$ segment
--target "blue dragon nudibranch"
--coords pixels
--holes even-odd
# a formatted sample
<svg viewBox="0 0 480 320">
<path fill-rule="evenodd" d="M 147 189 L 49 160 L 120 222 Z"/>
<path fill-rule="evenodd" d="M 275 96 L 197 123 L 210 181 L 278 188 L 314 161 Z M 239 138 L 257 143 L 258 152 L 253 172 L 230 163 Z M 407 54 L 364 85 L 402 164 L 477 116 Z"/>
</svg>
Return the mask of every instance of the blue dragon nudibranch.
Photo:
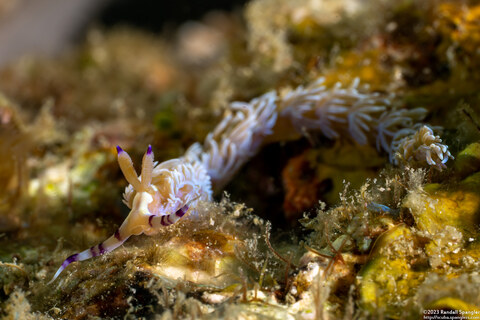
<svg viewBox="0 0 480 320">
<path fill-rule="evenodd" d="M 432 129 L 419 122 L 426 116 L 426 110 L 422 108 L 410 109 L 396 109 L 391 107 L 390 97 L 376 92 L 369 92 L 368 88 L 360 89 L 357 79 L 349 88 L 344 88 L 339 84 L 329 90 L 323 85 L 324 79 L 320 78 L 307 87 L 300 86 L 281 96 L 274 90 L 248 102 L 233 102 L 226 111 L 221 121 L 206 138 L 204 144 L 195 143 L 188 149 L 183 157 L 156 164 L 151 145 L 143 157 L 140 177 L 136 173 L 130 155 L 117 146 L 119 166 L 129 184 L 124 191 L 124 202 L 131 210 L 124 222 L 112 236 L 103 242 L 84 251 L 69 256 L 62 264 L 50 282 L 54 281 L 71 262 L 86 260 L 112 251 L 121 245 L 132 235 L 153 235 L 163 227 L 174 224 L 189 211 L 194 211 L 200 201 L 212 201 L 212 188 L 219 189 L 227 183 L 244 163 L 257 153 L 268 137 L 269 142 L 291 139 L 308 131 L 317 130 L 330 139 L 348 138 L 361 145 L 372 144 L 380 151 L 388 152 L 391 163 L 405 162 L 431 166 L 439 170 L 446 168 L 445 164 L 452 156 L 439 137 L 434 135 Z"/>
</svg>

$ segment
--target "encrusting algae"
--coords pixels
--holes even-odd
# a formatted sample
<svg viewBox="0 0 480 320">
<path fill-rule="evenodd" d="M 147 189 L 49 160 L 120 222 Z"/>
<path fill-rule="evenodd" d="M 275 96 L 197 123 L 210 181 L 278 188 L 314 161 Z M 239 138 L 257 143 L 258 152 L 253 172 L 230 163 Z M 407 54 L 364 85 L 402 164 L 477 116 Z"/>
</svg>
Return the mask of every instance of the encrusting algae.
<svg viewBox="0 0 480 320">
<path fill-rule="evenodd" d="M 204 19 L 181 27 L 173 40 L 126 29 L 90 31 L 83 45 L 58 59 L 26 58 L 0 69 L 0 147 L 7 156 L 0 166 L 1 184 L 0 239 L 0 316 L 7 319 L 28 318 L 50 319 L 129 318 L 192 319 L 345 319 L 356 318 L 419 319 L 428 310 L 455 310 L 472 315 L 479 310 L 480 132 L 475 66 L 480 60 L 474 51 L 477 5 L 466 0 L 460 7 L 451 1 L 395 2 L 252 0 L 245 8 L 244 19 L 229 13 L 208 14 Z"/>
</svg>

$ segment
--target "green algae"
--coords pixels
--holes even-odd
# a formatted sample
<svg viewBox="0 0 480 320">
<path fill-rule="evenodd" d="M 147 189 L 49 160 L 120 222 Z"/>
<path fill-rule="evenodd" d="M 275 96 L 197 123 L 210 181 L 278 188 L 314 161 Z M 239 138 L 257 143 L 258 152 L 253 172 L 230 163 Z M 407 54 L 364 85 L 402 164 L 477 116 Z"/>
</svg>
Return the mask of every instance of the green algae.
<svg viewBox="0 0 480 320">
<path fill-rule="evenodd" d="M 425 310 L 449 310 L 460 311 L 459 314 L 464 314 L 468 316 L 469 313 L 474 316 L 480 313 L 480 308 L 477 306 L 469 304 L 459 299 L 451 297 L 452 298 L 442 298 L 435 301 L 425 306 Z"/>
<path fill-rule="evenodd" d="M 460 176 L 465 177 L 480 170 L 480 143 L 476 142 L 469 145 L 456 156 L 455 165 L 455 170 Z"/>
<path fill-rule="evenodd" d="M 362 268 L 357 279 L 361 301 L 365 308 L 375 314 L 380 309 L 385 315 L 394 318 L 414 317 L 415 312 L 411 313 L 414 309 L 405 309 L 405 304 L 411 306 L 415 303 L 413 299 L 425 280 L 432 272 L 445 275 L 451 280 L 475 270 L 478 253 L 478 227 L 479 201 L 478 192 L 480 184 L 479 173 L 475 173 L 456 183 L 446 183 L 426 184 L 421 192 L 411 193 L 405 197 L 402 206 L 410 210 L 415 220 L 415 228 L 410 228 L 403 224 L 395 226 L 377 238 L 375 243 L 369 254 L 369 260 Z M 453 310 L 472 310 L 477 307 L 451 296 L 442 298 L 427 305 L 422 306 L 425 310 L 449 308 L 449 303 L 456 304 Z M 461 153 L 466 154 L 473 149 L 471 145 Z"/>
<path fill-rule="evenodd" d="M 476 226 L 479 220 L 480 204 L 480 199 L 478 191 L 480 190 L 480 173 L 475 173 L 453 186 L 449 185 L 431 184 L 425 186 L 426 195 L 410 195 L 405 200 L 405 206 L 409 206 L 413 199 L 415 203 L 411 206 L 421 206 L 423 202 L 423 210 L 417 207 L 413 209 L 413 214 L 418 228 L 430 234 L 435 234 L 443 229 L 448 225 L 459 229 L 467 236 L 474 236 L 478 231 Z"/>
<path fill-rule="evenodd" d="M 377 309 L 381 309 L 387 316 L 400 319 L 404 308 L 401 303 L 405 301 L 414 294 L 418 285 L 422 283 L 425 277 L 425 273 L 417 270 L 418 268 L 411 262 L 418 258 L 413 251 L 407 248 L 414 248 L 415 238 L 410 230 L 404 225 L 399 225 L 388 231 L 378 238 L 371 252 L 369 260 L 359 273 L 357 281 L 359 286 L 360 302 L 366 309 L 375 314 Z"/>
</svg>

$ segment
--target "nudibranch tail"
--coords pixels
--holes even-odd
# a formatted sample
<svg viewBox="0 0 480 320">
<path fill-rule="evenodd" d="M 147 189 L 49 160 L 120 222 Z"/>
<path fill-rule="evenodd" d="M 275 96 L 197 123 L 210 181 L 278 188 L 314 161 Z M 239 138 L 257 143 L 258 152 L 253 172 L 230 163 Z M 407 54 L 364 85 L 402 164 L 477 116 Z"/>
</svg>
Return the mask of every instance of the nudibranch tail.
<svg viewBox="0 0 480 320">
<path fill-rule="evenodd" d="M 99 256 L 112 251 L 121 245 L 127 240 L 129 236 L 122 236 L 120 230 L 118 230 L 111 237 L 97 245 L 83 251 L 79 253 L 76 253 L 68 257 L 62 264 L 48 284 L 52 283 L 62 272 L 68 265 L 74 262 L 86 260 L 95 257 Z"/>
</svg>

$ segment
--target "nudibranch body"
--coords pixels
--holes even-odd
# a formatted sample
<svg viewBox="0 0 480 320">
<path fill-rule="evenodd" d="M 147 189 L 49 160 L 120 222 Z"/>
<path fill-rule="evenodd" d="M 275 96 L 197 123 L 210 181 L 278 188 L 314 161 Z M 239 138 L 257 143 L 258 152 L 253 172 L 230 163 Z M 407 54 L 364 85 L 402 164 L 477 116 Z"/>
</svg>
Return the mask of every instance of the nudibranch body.
<svg viewBox="0 0 480 320">
<path fill-rule="evenodd" d="M 291 140 L 308 131 L 318 131 L 330 139 L 348 138 L 359 145 L 370 144 L 377 147 L 378 151 L 387 153 L 392 164 L 411 163 L 430 166 L 440 171 L 446 167 L 445 163 L 452 157 L 448 149 L 429 127 L 420 122 L 427 115 L 424 108 L 406 109 L 397 109 L 391 106 L 390 96 L 360 88 L 357 80 L 347 89 L 338 84 L 329 89 L 325 87 L 323 77 L 307 86 L 300 86 L 281 95 L 274 90 L 247 102 L 233 102 L 226 111 L 221 121 L 206 138 L 204 144 L 195 143 L 188 149 L 183 157 L 155 164 L 151 146 L 143 157 L 141 174 L 137 177 L 132 161 L 126 152 L 117 146 L 119 166 L 129 184 L 125 189 L 124 202 L 131 210 L 123 224 L 109 239 L 91 248 L 67 258 L 55 274 L 52 281 L 72 262 L 84 260 L 112 251 L 127 240 L 129 236 L 142 234 L 153 235 L 161 228 L 175 223 L 188 212 L 194 212 L 198 201 L 212 201 L 212 188 L 221 189 L 250 158 L 257 153 L 268 137 L 269 142 Z"/>
</svg>

